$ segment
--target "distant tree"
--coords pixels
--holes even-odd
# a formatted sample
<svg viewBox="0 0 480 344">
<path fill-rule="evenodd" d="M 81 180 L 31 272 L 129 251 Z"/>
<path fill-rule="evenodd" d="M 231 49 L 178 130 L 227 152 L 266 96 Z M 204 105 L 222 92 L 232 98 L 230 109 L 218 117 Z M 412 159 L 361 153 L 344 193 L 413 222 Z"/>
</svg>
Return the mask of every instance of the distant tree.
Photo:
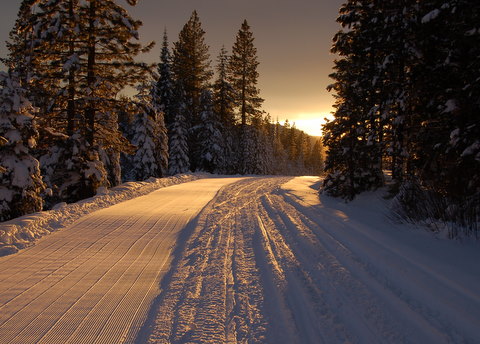
<svg viewBox="0 0 480 344">
<path fill-rule="evenodd" d="M 270 115 L 267 114 L 264 118 L 259 119 L 258 123 L 254 123 L 254 127 L 257 133 L 256 159 L 256 164 L 257 174 L 273 174 L 273 162 L 274 164 L 273 155 L 274 155 L 273 150 L 271 139 L 270 126 Z"/>
<path fill-rule="evenodd" d="M 321 143 L 321 139 L 317 139 L 311 150 L 307 159 L 307 166 L 311 174 L 316 175 L 321 175 L 323 172 L 324 165 L 323 148 Z"/>
<path fill-rule="evenodd" d="M 1 140 L 0 153 L 0 221 L 3 221 L 26 214 L 42 210 L 43 204 L 41 193 L 46 189 L 40 174 L 39 163 L 30 153 L 30 149 L 35 147 L 38 134 L 33 117 L 34 109 L 25 97 L 25 90 L 21 88 L 18 76 L 13 73 L 1 73 L 0 74 L 0 136 Z"/>
<path fill-rule="evenodd" d="M 287 154 L 282 143 L 281 137 L 283 132 L 284 128 L 277 120 L 274 127 L 273 138 L 273 155 L 275 163 L 274 162 L 274 167 L 273 174 L 287 174 L 287 158 L 288 160 Z"/>
</svg>

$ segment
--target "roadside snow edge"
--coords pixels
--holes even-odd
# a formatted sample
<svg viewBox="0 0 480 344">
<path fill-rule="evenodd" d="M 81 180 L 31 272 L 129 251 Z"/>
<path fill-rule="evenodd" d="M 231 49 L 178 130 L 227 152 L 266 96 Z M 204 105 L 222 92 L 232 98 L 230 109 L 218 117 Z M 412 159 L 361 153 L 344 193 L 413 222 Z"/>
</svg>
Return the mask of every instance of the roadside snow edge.
<svg viewBox="0 0 480 344">
<path fill-rule="evenodd" d="M 58 204 L 51 210 L 29 214 L 1 223 L 0 224 L 0 256 L 3 256 L 15 253 L 20 249 L 25 248 L 34 244 L 36 240 L 52 232 L 56 231 L 69 225 L 81 217 L 93 212 L 116 204 L 121 202 L 145 195 L 158 189 L 203 178 L 207 178 L 209 175 L 205 173 L 189 173 L 163 178 L 150 178 L 144 181 L 138 182 L 128 182 L 112 188 L 108 189 L 103 188 L 98 191 L 96 196 L 73 203 L 69 204 L 63 203 Z"/>
</svg>

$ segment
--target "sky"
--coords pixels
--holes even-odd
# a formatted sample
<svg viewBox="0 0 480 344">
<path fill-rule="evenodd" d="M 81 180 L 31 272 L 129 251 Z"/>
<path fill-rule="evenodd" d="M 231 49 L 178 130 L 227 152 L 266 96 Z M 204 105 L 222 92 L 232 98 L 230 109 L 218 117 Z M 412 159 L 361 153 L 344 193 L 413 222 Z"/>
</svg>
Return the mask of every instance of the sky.
<svg viewBox="0 0 480 344">
<path fill-rule="evenodd" d="M 134 18 L 142 21 L 143 25 L 140 31 L 140 39 L 145 42 L 156 41 L 156 45 L 151 52 L 139 58 L 147 62 L 158 62 L 164 28 L 168 30 L 169 42 L 178 40 L 178 34 L 189 18 L 193 10 L 197 10 L 205 33 L 206 42 L 210 47 L 212 66 L 215 67 L 217 54 L 223 45 L 230 51 L 242 22 L 245 18 L 251 27 L 255 39 L 254 43 L 257 49 L 260 95 L 265 99 L 263 108 L 274 120 L 278 119 L 282 124 L 285 119 L 311 135 L 320 135 L 320 128 L 324 118 L 333 110 L 334 98 L 325 88 L 333 81 L 327 76 L 332 72 L 334 56 L 330 51 L 333 35 L 340 29 L 336 21 L 340 7 L 344 0 L 205 0 L 139 0 L 135 7 L 128 6 L 124 0 L 119 0 Z M 8 34 L 14 24 L 21 0 L 2 0 L 0 19 L 0 56 L 4 57 L 7 53 L 4 42 L 8 39 Z"/>
</svg>

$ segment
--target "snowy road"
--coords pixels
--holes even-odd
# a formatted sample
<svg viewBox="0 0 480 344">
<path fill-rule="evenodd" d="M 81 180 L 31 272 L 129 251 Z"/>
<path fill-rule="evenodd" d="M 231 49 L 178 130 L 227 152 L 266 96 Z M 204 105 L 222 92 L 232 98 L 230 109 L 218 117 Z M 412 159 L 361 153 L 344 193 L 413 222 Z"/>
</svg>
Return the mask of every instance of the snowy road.
<svg viewBox="0 0 480 344">
<path fill-rule="evenodd" d="M 166 277 L 149 326 L 143 330 L 137 343 L 424 343 L 480 343 L 480 275 L 478 245 L 468 246 L 449 241 L 437 241 L 425 233 L 411 231 L 405 226 L 394 226 L 384 215 L 381 201 L 377 198 L 360 199 L 350 204 L 318 196 L 318 177 L 294 178 L 257 178 L 243 180 L 224 189 L 200 216 L 199 223 L 189 240 L 180 249 L 172 270 Z"/>
<path fill-rule="evenodd" d="M 215 195 L 221 187 L 239 179 L 231 178 L 209 178 L 165 188 L 135 199 L 93 213 L 80 219 L 65 230 L 47 236 L 34 246 L 14 255 L 0 258 L 0 343 L 59 343 L 113 343 L 132 342 L 146 317 L 151 302 L 158 293 L 159 281 L 164 274 L 171 258 L 170 252 L 181 230 Z"/>
<path fill-rule="evenodd" d="M 254 178 L 210 178 L 161 189 L 151 194 L 90 214 L 65 230 L 46 237 L 35 246 L 12 256 L 0 258 L 0 343 L 328 343 L 480 343 L 480 251 L 478 245 L 433 238 L 430 234 L 394 223 L 387 218 L 384 203 L 379 194 L 366 194 L 349 204 L 323 196 L 318 198 L 318 177 L 258 177 Z M 196 220 L 179 233 L 204 205 Z"/>
</svg>

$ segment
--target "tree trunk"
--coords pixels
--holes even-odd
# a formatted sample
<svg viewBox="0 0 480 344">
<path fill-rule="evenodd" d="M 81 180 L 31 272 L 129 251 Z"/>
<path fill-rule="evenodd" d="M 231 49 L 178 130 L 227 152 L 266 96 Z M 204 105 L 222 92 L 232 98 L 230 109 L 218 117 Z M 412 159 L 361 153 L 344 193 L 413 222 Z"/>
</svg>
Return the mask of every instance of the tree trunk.
<svg viewBox="0 0 480 344">
<path fill-rule="evenodd" d="M 90 92 L 88 101 L 88 105 L 86 109 L 87 133 L 86 138 L 91 147 L 94 143 L 95 123 L 95 102 L 94 98 L 95 70 L 95 57 L 96 53 L 95 34 L 96 5 L 97 0 L 90 0 L 89 17 L 88 40 L 88 48 L 87 71 L 87 87 L 89 88 Z"/>
</svg>

